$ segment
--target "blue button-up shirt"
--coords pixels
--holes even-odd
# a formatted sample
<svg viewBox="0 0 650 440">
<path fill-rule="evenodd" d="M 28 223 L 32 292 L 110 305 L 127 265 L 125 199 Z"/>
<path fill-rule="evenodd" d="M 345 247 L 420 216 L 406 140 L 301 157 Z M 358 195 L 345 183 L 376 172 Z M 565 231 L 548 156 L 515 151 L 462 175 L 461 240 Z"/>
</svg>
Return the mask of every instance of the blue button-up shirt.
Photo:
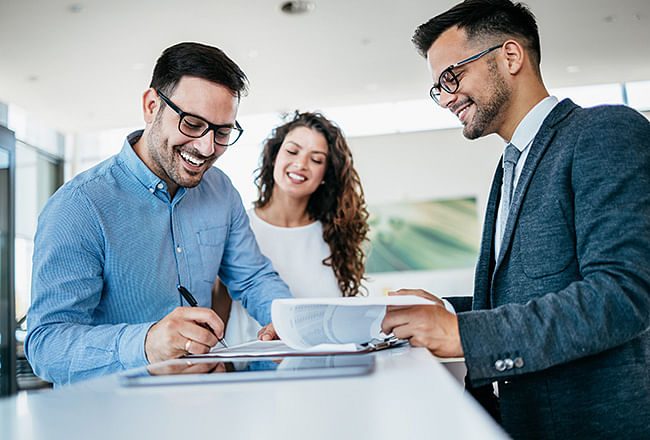
<svg viewBox="0 0 650 440">
<path fill-rule="evenodd" d="M 131 147 L 143 133 L 139 130 L 128 137 L 120 153 L 78 176 L 60 188 L 48 202 L 40 216 L 34 246 L 32 285 L 32 303 L 28 313 L 28 332 L 25 344 L 26 354 L 37 375 L 57 385 L 147 364 L 144 348 L 145 337 L 150 327 L 178 306 L 188 306 L 175 287 L 179 283 L 191 290 L 201 307 L 211 307 L 211 288 L 218 274 L 234 299 L 240 299 L 250 313 L 262 324 L 269 323 L 272 299 L 291 296 L 288 288 L 273 269 L 269 260 L 260 253 L 239 195 L 223 172 L 213 167 L 206 171 L 199 185 L 193 188 L 179 188 L 172 200 L 169 195 L 166 184 L 146 167 Z"/>
</svg>

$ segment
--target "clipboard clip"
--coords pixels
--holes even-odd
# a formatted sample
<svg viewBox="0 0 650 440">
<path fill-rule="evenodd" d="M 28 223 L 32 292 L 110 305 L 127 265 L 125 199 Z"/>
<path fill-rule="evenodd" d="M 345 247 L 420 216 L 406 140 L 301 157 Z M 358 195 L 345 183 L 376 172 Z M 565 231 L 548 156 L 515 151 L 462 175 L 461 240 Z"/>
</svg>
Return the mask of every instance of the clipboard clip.
<svg viewBox="0 0 650 440">
<path fill-rule="evenodd" d="M 390 336 L 384 339 L 374 338 L 370 341 L 366 343 L 360 345 L 367 348 L 372 351 L 376 351 L 399 346 L 406 344 L 409 340 L 396 338 L 395 336 Z"/>
</svg>

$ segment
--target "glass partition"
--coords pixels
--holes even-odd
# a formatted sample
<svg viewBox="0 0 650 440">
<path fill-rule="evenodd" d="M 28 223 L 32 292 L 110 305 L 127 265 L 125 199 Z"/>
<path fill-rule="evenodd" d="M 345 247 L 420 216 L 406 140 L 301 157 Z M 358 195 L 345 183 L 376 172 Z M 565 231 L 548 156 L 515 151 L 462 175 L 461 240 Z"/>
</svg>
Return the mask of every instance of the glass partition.
<svg viewBox="0 0 650 440">
<path fill-rule="evenodd" d="M 30 303 L 31 269 L 33 250 L 33 241 L 36 230 L 38 216 L 49 198 L 63 184 L 63 164 L 62 160 L 17 140 L 16 145 L 16 199 L 20 201 L 20 205 L 16 211 L 15 250 L 15 313 L 17 321 L 22 319 L 25 315 Z"/>
<path fill-rule="evenodd" d="M 14 393 L 16 389 L 16 344 L 14 335 L 15 327 L 14 296 L 14 163 L 14 150 L 15 140 L 13 132 L 0 126 L 0 396 L 5 396 Z"/>
</svg>

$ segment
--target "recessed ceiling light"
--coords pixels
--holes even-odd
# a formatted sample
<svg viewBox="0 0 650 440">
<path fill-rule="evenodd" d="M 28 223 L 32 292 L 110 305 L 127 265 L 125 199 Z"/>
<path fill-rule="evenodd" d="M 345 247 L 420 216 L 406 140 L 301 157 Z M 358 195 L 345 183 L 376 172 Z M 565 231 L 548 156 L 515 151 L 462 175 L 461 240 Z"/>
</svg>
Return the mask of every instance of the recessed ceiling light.
<svg viewBox="0 0 650 440">
<path fill-rule="evenodd" d="M 295 0 L 291 1 L 287 1 L 283 2 L 280 6 L 281 11 L 285 13 L 290 15 L 294 15 L 306 13 L 311 11 L 315 8 L 315 4 L 313 2 L 300 0 Z"/>
<path fill-rule="evenodd" d="M 73 14 L 75 14 L 79 13 L 83 11 L 83 5 L 76 3 L 75 4 L 71 4 L 66 7 L 67 11 Z"/>
</svg>

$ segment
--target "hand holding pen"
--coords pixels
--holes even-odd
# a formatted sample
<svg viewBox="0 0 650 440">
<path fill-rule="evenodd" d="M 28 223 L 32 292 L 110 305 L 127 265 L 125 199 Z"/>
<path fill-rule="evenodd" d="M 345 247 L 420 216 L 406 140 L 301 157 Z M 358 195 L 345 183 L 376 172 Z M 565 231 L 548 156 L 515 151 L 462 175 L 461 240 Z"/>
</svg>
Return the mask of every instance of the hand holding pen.
<svg viewBox="0 0 650 440">
<path fill-rule="evenodd" d="M 213 346 L 217 344 L 224 334 L 225 326 L 220 317 L 211 308 L 195 307 L 178 307 L 150 327 L 145 337 L 145 356 L 149 364 L 181 357 L 188 354 L 207 354 Z M 195 300 L 187 303 L 196 304 Z"/>
<path fill-rule="evenodd" d="M 182 285 L 178 284 L 177 289 L 189 304 L 192 307 L 198 307 L 198 303 L 192 294 Z M 226 348 L 228 347 L 223 338 L 219 338 L 215 333 L 219 342 Z M 214 331 L 205 323 L 201 323 L 200 325 L 209 330 L 214 334 Z M 188 351 L 190 350 L 185 350 Z"/>
</svg>

